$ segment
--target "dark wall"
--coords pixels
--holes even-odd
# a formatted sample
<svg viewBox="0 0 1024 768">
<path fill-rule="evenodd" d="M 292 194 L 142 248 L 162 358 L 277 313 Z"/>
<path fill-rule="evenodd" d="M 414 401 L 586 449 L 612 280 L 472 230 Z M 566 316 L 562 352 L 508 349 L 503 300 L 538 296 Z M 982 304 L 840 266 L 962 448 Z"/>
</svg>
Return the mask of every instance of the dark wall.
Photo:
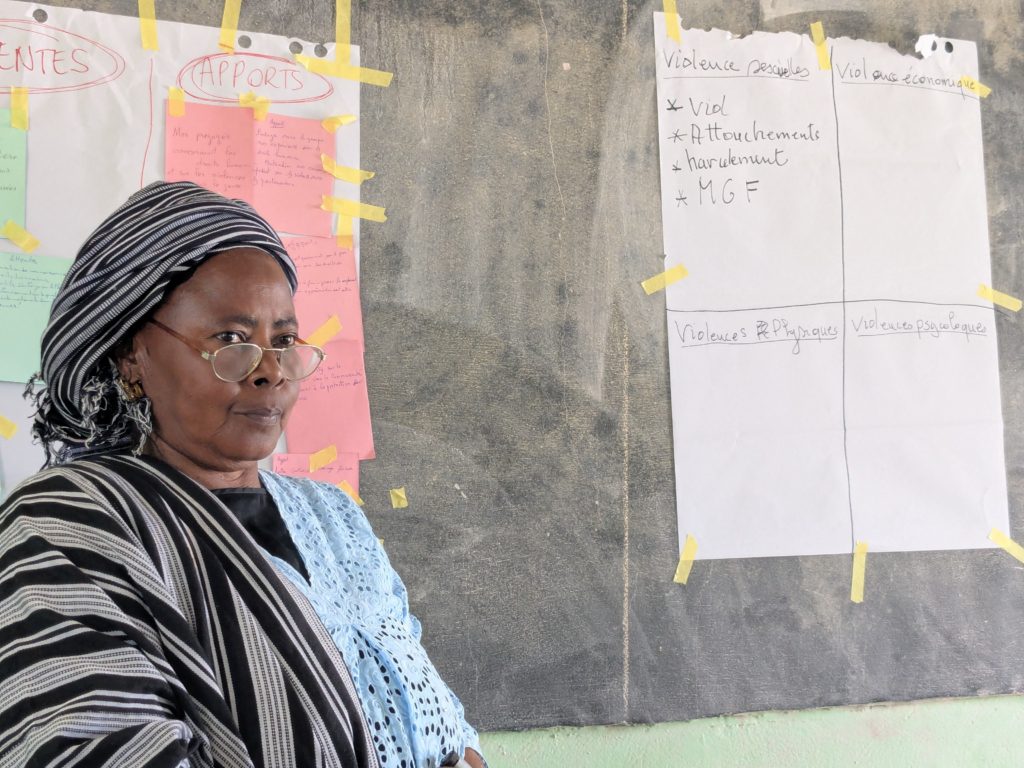
<svg viewBox="0 0 1024 768">
<path fill-rule="evenodd" d="M 363 226 L 362 281 L 371 403 L 379 459 L 363 464 L 362 496 L 424 624 L 426 645 L 475 722 L 487 730 L 570 723 L 679 720 L 728 712 L 1024 690 L 1024 584 L 1018 564 L 1000 551 L 872 555 L 867 602 L 849 603 L 849 556 L 698 562 L 686 588 L 671 582 L 678 557 L 663 296 L 645 297 L 638 281 L 662 269 L 652 19 L 662 3 L 603 0 L 417 0 L 356 0 L 352 35 L 367 65 L 396 73 L 390 89 L 362 89 L 362 165 L 378 176 L 363 187 L 365 201 L 388 206 L 389 222 Z M 880 40 L 911 53 L 919 32 L 978 41 L 982 81 L 995 91 L 982 105 L 994 286 L 1022 296 L 1024 83 L 1022 7 L 1001 1 L 858 2 L 858 11 L 818 13 L 801 0 L 682 3 L 686 26 L 799 31 L 820 18 L 829 34 Z M 1024 527 L 1024 329 L 1021 318 L 997 314 L 1013 531 Z M 332 1 L 245 0 L 240 28 L 321 40 L 334 37 Z M 220 1 L 157 3 L 160 17 L 220 26 Z M 57 4 L 135 15 L 135 0 L 76 0 Z M 410 507 L 391 511 L 386 490 L 402 484 Z"/>
</svg>

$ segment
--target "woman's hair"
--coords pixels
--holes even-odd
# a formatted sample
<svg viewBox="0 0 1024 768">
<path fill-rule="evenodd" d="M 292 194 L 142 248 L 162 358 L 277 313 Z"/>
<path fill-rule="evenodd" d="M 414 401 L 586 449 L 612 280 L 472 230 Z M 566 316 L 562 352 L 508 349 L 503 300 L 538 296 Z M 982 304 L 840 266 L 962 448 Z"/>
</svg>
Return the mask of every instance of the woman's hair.
<svg viewBox="0 0 1024 768">
<path fill-rule="evenodd" d="M 35 406 L 33 433 L 46 452 L 46 465 L 65 462 L 87 454 L 130 448 L 140 452 L 151 428 L 149 399 L 130 397 L 120 385 L 117 364 L 136 333 L 177 286 L 184 282 L 206 258 L 233 248 L 252 247 L 265 251 L 279 262 L 294 293 L 297 283 L 294 265 L 273 228 L 244 201 L 231 200 L 189 182 L 156 182 L 135 193 L 88 237 L 75 258 L 53 302 L 50 319 L 41 342 L 41 371 L 31 378 L 24 394 Z"/>
</svg>

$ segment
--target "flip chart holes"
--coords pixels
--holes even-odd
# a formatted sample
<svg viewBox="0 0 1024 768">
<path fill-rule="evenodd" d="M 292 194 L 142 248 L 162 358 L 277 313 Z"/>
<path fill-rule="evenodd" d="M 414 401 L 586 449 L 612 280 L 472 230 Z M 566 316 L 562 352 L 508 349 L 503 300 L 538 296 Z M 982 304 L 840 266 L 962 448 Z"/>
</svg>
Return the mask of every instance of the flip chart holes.
<svg viewBox="0 0 1024 768">
<path fill-rule="evenodd" d="M 303 53 L 303 47 L 301 43 L 297 41 L 292 41 L 289 45 L 289 51 L 293 54 L 297 55 Z"/>
<path fill-rule="evenodd" d="M 314 51 L 315 55 L 321 58 L 325 57 L 328 51 L 326 47 L 323 43 L 319 43 L 315 46 Z"/>
<path fill-rule="evenodd" d="M 239 47 L 247 49 L 251 47 L 252 42 L 250 37 L 246 35 L 240 35 L 238 39 L 238 43 Z"/>
<path fill-rule="evenodd" d="M 953 45 L 951 42 L 947 41 L 945 44 L 945 50 L 948 54 L 953 52 Z"/>
<path fill-rule="evenodd" d="M 48 20 L 48 16 L 47 12 L 43 9 L 36 9 L 33 13 L 33 17 L 36 21 L 40 23 L 44 23 Z"/>
<path fill-rule="evenodd" d="M 937 42 L 933 40 L 931 47 L 932 52 L 933 51 L 936 51 L 938 46 L 937 47 Z"/>
</svg>

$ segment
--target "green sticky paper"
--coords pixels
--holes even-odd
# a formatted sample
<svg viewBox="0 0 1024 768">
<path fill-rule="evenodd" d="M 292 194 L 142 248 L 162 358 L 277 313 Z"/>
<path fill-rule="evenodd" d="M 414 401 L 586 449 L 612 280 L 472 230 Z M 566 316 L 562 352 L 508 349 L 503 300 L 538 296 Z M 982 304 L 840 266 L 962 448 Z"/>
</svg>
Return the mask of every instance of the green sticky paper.
<svg viewBox="0 0 1024 768">
<path fill-rule="evenodd" d="M 4 351 L 0 356 L 0 381 L 26 382 L 39 368 L 40 339 L 48 321 L 51 303 L 71 263 L 69 259 L 29 254 L 16 254 L 0 253 L 0 347 Z"/>
<path fill-rule="evenodd" d="M 0 227 L 9 219 L 21 226 L 25 226 L 26 158 L 27 154 L 27 132 L 10 127 L 10 109 L 4 107 L 0 112 Z"/>
</svg>

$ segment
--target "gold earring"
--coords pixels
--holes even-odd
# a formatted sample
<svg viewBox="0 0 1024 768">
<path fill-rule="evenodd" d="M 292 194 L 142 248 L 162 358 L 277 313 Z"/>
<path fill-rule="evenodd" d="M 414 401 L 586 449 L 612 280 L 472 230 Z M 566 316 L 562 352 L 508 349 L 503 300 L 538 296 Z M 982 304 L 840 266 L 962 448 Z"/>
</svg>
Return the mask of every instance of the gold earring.
<svg viewBox="0 0 1024 768">
<path fill-rule="evenodd" d="M 140 382 L 127 382 L 124 378 L 119 376 L 118 383 L 125 399 L 128 402 L 133 402 L 139 400 L 145 395 Z"/>
</svg>

